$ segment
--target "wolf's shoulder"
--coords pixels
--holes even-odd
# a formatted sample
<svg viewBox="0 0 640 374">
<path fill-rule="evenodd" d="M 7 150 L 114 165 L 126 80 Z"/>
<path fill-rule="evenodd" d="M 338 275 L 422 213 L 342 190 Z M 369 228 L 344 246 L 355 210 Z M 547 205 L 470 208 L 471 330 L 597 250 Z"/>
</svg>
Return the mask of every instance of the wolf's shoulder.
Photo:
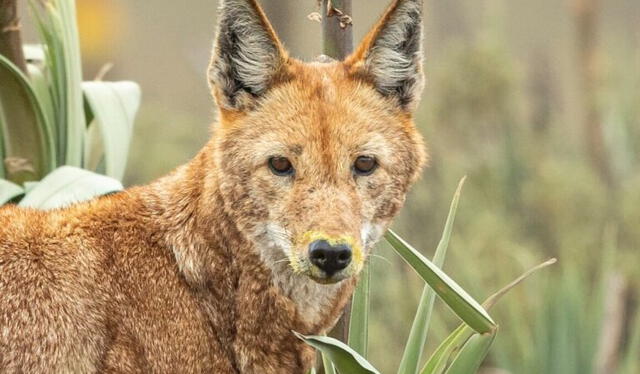
<svg viewBox="0 0 640 374">
<path fill-rule="evenodd" d="M 27 208 L 24 208 L 13 205 L 7 205 L 0 208 L 0 253 L 2 253 L 2 249 L 28 244 L 32 240 L 42 238 L 44 232 L 48 213 Z"/>
<path fill-rule="evenodd" d="M 99 201 L 75 204 L 65 208 L 44 211 L 11 205 L 0 207 L 0 272 L 6 272 L 13 268 L 20 268 L 24 271 L 37 269 L 51 271 L 60 270 L 64 272 L 89 268 L 102 258 L 98 244 L 103 244 L 109 242 L 110 238 L 106 238 L 114 229 L 108 227 L 116 225 L 109 217 L 104 217 L 90 213 L 105 204 Z"/>
</svg>

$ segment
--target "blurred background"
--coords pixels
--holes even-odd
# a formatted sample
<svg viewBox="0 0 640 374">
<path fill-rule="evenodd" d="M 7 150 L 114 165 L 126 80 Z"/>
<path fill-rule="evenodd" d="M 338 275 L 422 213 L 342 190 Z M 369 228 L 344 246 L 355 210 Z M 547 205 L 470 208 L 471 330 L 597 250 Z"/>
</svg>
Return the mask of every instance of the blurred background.
<svg viewBox="0 0 640 374">
<path fill-rule="evenodd" d="M 416 120 L 428 142 L 431 162 L 395 224 L 396 231 L 429 256 L 437 245 L 454 189 L 461 176 L 467 176 L 445 270 L 479 301 L 530 267 L 550 257 L 558 257 L 559 263 L 540 273 L 512 292 L 492 312 L 501 329 L 487 364 L 487 373 L 640 373 L 640 37 L 640 2 L 636 0 L 426 0 L 425 42 L 427 86 Z M 191 158 L 207 140 L 215 112 L 205 76 L 215 27 L 217 2 L 212 0 L 169 1 L 77 0 L 85 79 L 92 79 L 106 63 L 114 64 L 105 79 L 137 81 L 142 87 L 143 101 L 136 125 L 125 184 L 144 184 Z M 380 245 L 374 263 L 370 361 L 383 372 L 390 373 L 397 367 L 423 284 L 386 245 Z M 308 60 L 321 53 L 321 25 L 306 18 L 318 8 L 315 0 L 263 0 L 264 7 L 292 55 Z M 360 39 L 387 5 L 388 0 L 354 0 L 353 18 L 356 40 Z M 429 352 L 459 323 L 445 307 L 438 303 L 428 342 Z M 26 15 L 25 42 L 38 41 Z"/>
</svg>

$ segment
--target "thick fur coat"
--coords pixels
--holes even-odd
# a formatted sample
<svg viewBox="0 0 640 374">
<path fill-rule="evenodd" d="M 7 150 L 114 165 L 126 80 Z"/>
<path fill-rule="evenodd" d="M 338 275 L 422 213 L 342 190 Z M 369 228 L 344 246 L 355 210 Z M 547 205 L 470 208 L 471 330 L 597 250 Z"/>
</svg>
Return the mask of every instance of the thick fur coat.
<svg viewBox="0 0 640 374">
<path fill-rule="evenodd" d="M 7 373 L 148 373 L 305 373 L 314 363 L 314 352 L 291 333 L 323 334 L 334 325 L 349 297 L 368 253 L 401 208 L 409 187 L 418 176 L 426 157 L 422 140 L 411 118 L 422 88 L 421 49 L 421 0 L 396 0 L 353 55 L 343 61 L 304 63 L 289 57 L 255 0 L 223 0 L 220 23 L 209 74 L 213 94 L 220 111 L 212 139 L 192 161 L 153 183 L 69 207 L 46 212 L 10 207 L 0 208 L 0 372 Z M 309 260 L 309 243 L 319 239 L 349 247 L 353 254 L 350 264 L 337 274 L 328 274 Z M 291 164 L 290 173 L 276 175 L 271 164 L 274 156 Z M 370 173 L 363 173 L 354 162 L 363 156 L 376 162 Z"/>
</svg>

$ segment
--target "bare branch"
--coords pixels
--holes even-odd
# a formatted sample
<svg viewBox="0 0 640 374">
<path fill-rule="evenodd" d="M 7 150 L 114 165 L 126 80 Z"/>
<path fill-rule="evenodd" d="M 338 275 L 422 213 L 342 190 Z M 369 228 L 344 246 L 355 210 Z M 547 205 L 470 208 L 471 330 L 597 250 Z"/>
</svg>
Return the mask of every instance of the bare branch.
<svg viewBox="0 0 640 374">
<path fill-rule="evenodd" d="M 17 0 L 0 0 L 0 54 L 6 57 L 25 73 L 27 73 L 26 63 L 22 47 L 21 34 L 20 36 L 21 26 L 17 10 Z"/>
<path fill-rule="evenodd" d="M 323 25 L 324 54 L 335 59 L 341 60 L 348 56 L 353 50 L 353 32 L 351 12 L 352 12 L 352 4 L 351 0 L 323 0 L 321 9 Z"/>
</svg>

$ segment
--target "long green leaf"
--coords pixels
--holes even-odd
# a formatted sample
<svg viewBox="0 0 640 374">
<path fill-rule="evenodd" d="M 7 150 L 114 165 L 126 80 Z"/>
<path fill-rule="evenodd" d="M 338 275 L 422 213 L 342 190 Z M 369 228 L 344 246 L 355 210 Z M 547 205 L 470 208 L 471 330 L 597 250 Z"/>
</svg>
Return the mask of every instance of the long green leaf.
<svg viewBox="0 0 640 374">
<path fill-rule="evenodd" d="M 45 73 L 48 69 L 47 64 L 46 53 L 42 44 L 29 44 L 24 46 L 25 57 L 27 60 L 27 66 L 31 83 L 38 101 L 41 105 L 44 115 L 46 119 L 47 131 L 50 141 L 49 147 L 53 150 L 53 154 L 57 159 L 57 153 L 56 149 L 57 145 L 56 112 L 50 87 L 49 77 Z"/>
<path fill-rule="evenodd" d="M 98 127 L 103 146 L 106 165 L 106 175 L 121 180 L 124 175 L 135 116 L 140 103 L 140 87 L 134 82 L 86 82 L 82 85 L 85 96 L 94 116 L 95 123 Z M 85 148 L 85 165 L 98 165 L 97 154 L 92 154 L 91 149 Z"/>
<path fill-rule="evenodd" d="M 466 324 L 462 324 L 452 332 L 440 345 L 432 355 L 420 372 L 422 374 L 439 374 L 443 373 L 452 354 L 468 340 L 473 333 L 473 330 L 469 328 Z"/>
<path fill-rule="evenodd" d="M 21 183 L 26 180 L 38 179 L 53 169 L 55 157 L 52 145 L 53 140 L 48 132 L 49 127 L 46 123 L 46 117 L 38 100 L 33 87 L 28 79 L 16 66 L 3 56 L 0 55 L 0 95 L 0 104 L 2 108 L 4 123 L 3 134 L 5 157 L 12 157 L 21 161 L 26 166 L 13 173 L 7 173 L 8 178 L 16 182 Z"/>
<path fill-rule="evenodd" d="M 321 351 L 324 354 L 328 356 L 333 363 L 340 374 L 380 374 L 378 370 L 373 367 L 370 363 L 351 348 L 338 340 L 330 337 L 322 336 L 307 336 L 294 332 L 295 335 L 306 343 Z"/>
<path fill-rule="evenodd" d="M 37 182 L 26 182 L 23 184 L 24 188 L 24 193 L 27 194 L 31 192 L 40 182 L 39 181 Z"/>
<path fill-rule="evenodd" d="M 44 115 L 46 119 L 45 123 L 47 126 L 47 132 L 49 135 L 51 149 L 55 149 L 56 140 L 55 139 L 55 112 L 47 80 L 41 68 L 35 64 L 29 63 L 27 64 L 30 80 L 33 86 L 34 92 L 41 106 Z"/>
<path fill-rule="evenodd" d="M 75 203 L 88 200 L 98 196 L 118 191 L 123 188 L 120 182 L 112 178 L 90 172 L 76 167 L 65 166 L 57 169 L 48 175 L 23 198 L 19 205 L 29 207 L 45 210 L 59 208 Z"/>
<path fill-rule="evenodd" d="M 0 206 L 5 204 L 10 201 L 24 193 L 24 190 L 19 186 L 11 182 L 4 179 L 0 179 Z"/>
<path fill-rule="evenodd" d="M 105 154 L 104 147 L 104 143 L 100 128 L 96 120 L 92 120 L 87 127 L 85 138 L 85 152 L 83 162 L 83 168 L 89 170 L 102 174 L 105 174 L 106 171 L 104 166 L 105 162 L 104 155 Z"/>
<path fill-rule="evenodd" d="M 491 333 L 487 334 L 475 334 L 467 341 L 446 372 L 448 374 L 467 374 L 476 373 L 482 363 L 486 357 L 491 346 L 495 338 L 497 330 L 495 330 Z"/>
<path fill-rule="evenodd" d="M 55 120 L 52 125 L 55 133 L 56 147 L 57 165 L 61 165 L 65 163 L 67 144 L 67 126 L 68 122 L 67 103 L 67 78 L 65 60 L 64 42 L 62 38 L 63 30 L 62 20 L 58 11 L 52 2 L 42 2 L 35 0 L 29 0 L 29 7 L 40 35 L 41 40 L 45 46 L 44 50 L 46 57 L 46 65 L 44 66 L 49 83 L 49 89 L 54 111 L 53 113 Z"/>
<path fill-rule="evenodd" d="M 4 164 L 5 156 L 5 150 L 4 129 L 7 127 L 2 108 L 2 105 L 0 101 L 0 178 L 4 179 L 6 176 Z"/>
<path fill-rule="evenodd" d="M 324 374 L 336 374 L 336 370 L 333 363 L 332 363 L 327 354 L 321 353 L 324 371 Z"/>
<path fill-rule="evenodd" d="M 370 280 L 371 276 L 370 263 L 363 268 L 360 280 L 355 291 L 352 299 L 351 312 L 349 323 L 349 328 L 348 345 L 362 356 L 367 358 L 368 344 L 369 307 Z"/>
<path fill-rule="evenodd" d="M 417 373 L 426 341 L 431 316 L 435 299 L 435 293 L 429 285 L 425 285 L 420 301 L 410 332 L 401 361 L 398 371 L 399 374 L 413 374 Z M 463 178 L 459 183 L 450 206 L 449 212 L 444 227 L 443 234 L 434 254 L 433 263 L 441 269 L 443 266 L 451 235 L 462 188 L 466 178 Z"/>
<path fill-rule="evenodd" d="M 385 238 L 402 258 L 429 284 L 440 297 L 451 309 L 454 313 L 477 332 L 482 333 L 489 333 L 495 328 L 496 324 L 480 304 L 476 301 L 454 281 L 439 268 L 430 261 L 391 230 L 385 234 Z"/>
<path fill-rule="evenodd" d="M 65 163 L 68 165 L 80 167 L 82 164 L 82 159 L 84 152 L 84 148 L 83 141 L 86 127 L 81 84 L 82 84 L 82 70 L 79 40 L 76 21 L 76 17 L 75 0 L 54 0 L 55 6 L 59 13 L 61 26 L 62 25 L 60 37 L 64 53 L 64 60 L 66 84 L 67 138 L 67 145 Z"/>
<path fill-rule="evenodd" d="M 467 324 L 462 324 L 452 332 L 440 345 L 432 355 L 420 372 L 422 374 L 440 374 L 444 372 L 452 355 L 461 348 L 466 341 L 473 335 L 473 331 Z M 534 273 L 542 269 L 555 263 L 556 259 L 552 258 L 530 269 L 498 291 L 487 298 L 483 303 L 483 307 L 489 310 L 507 293 Z"/>
</svg>

